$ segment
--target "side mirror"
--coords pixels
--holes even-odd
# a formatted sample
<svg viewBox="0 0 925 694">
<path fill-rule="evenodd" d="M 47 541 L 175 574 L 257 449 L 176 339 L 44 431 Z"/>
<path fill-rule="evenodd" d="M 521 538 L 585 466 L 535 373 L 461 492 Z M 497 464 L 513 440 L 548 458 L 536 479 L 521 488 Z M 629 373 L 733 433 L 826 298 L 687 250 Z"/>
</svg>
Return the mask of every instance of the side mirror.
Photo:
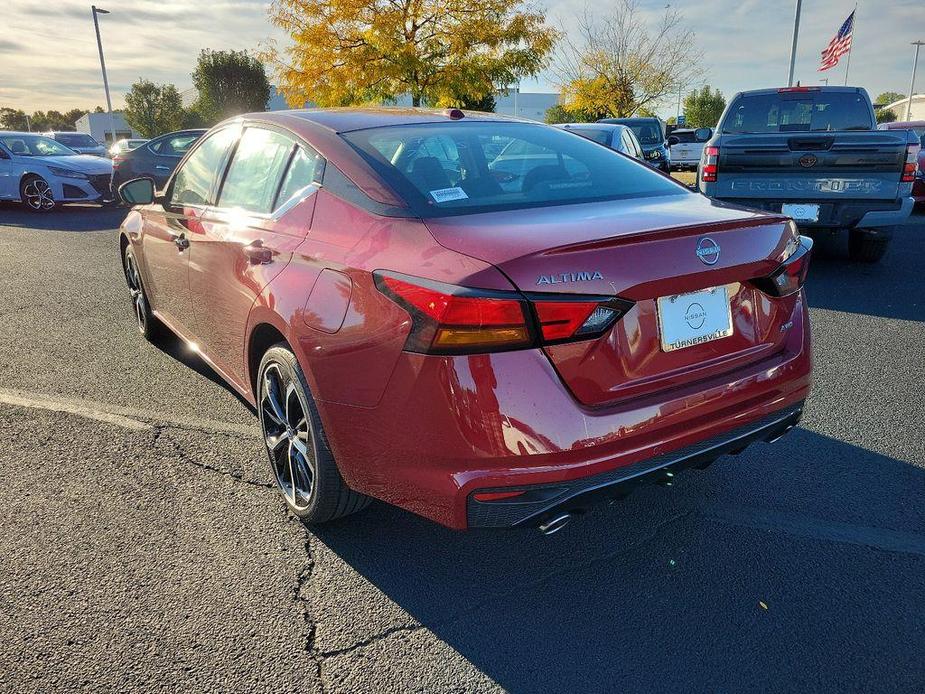
<svg viewBox="0 0 925 694">
<path fill-rule="evenodd" d="M 699 142 L 706 142 L 711 138 L 713 134 L 713 130 L 710 128 L 698 128 L 695 132 L 695 139 Z"/>
<path fill-rule="evenodd" d="M 154 180 L 150 178 L 137 178 L 128 181 L 119 186 L 118 193 L 123 202 L 132 205 L 144 205 L 151 204 L 155 198 Z"/>
<path fill-rule="evenodd" d="M 680 143 L 680 139 L 676 136 L 672 135 L 667 138 L 667 143 L 669 147 L 676 145 Z"/>
</svg>

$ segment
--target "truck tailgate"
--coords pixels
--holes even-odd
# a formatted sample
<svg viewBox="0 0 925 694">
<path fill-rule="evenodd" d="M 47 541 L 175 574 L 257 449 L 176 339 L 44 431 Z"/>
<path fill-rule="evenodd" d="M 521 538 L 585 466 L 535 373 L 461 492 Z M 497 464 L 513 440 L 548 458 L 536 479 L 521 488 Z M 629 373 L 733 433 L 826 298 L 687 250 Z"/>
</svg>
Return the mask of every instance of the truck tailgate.
<svg viewBox="0 0 925 694">
<path fill-rule="evenodd" d="M 720 148 L 717 179 L 711 195 L 722 199 L 739 198 L 797 201 L 808 200 L 820 201 L 845 199 L 894 200 L 900 196 L 900 178 L 906 155 L 906 132 L 875 131 L 793 132 L 750 134 L 723 134 Z"/>
</svg>

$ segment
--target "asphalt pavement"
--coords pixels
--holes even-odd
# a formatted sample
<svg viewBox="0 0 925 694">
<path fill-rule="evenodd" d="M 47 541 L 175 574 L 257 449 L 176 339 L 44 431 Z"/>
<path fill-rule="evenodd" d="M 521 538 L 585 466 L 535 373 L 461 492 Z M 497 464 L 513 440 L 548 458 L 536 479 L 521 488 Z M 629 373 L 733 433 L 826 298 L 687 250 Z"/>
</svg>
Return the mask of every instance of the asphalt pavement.
<svg viewBox="0 0 925 694">
<path fill-rule="evenodd" d="M 672 488 L 644 487 L 619 504 L 599 507 L 550 538 L 530 530 L 457 533 L 383 504 L 311 533 L 290 516 L 270 481 L 253 412 L 176 340 L 153 347 L 137 335 L 121 272 L 115 231 L 124 211 L 85 206 L 36 217 L 11 204 L 0 207 L 0 691 L 545 692 L 925 692 L 923 596 L 925 589 L 925 216 L 901 229 L 884 261 L 874 267 L 849 263 L 843 243 L 820 244 L 807 285 L 814 331 L 815 385 L 802 426 L 774 445 L 758 443 L 737 458 L 724 458 L 706 470 L 683 473 Z"/>
</svg>

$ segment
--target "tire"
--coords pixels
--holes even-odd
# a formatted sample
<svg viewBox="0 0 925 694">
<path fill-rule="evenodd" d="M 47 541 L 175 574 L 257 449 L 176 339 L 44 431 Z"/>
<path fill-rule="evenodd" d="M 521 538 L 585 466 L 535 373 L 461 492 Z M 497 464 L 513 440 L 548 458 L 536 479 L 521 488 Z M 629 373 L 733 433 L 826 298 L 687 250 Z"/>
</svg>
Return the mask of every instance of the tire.
<svg viewBox="0 0 925 694">
<path fill-rule="evenodd" d="M 55 209 L 57 205 L 50 187 L 46 180 L 40 176 L 34 174 L 23 177 L 20 184 L 20 199 L 30 211 L 37 213 L 45 213 L 50 212 Z"/>
<path fill-rule="evenodd" d="M 356 512 L 366 507 L 372 499 L 349 489 L 341 476 L 327 440 L 318 411 L 303 373 L 294 355 L 285 343 L 279 343 L 267 350 L 260 362 L 257 384 L 257 408 L 272 475 L 290 511 L 304 523 L 311 525 L 324 523 Z"/>
<path fill-rule="evenodd" d="M 143 285 L 136 258 L 130 245 L 126 245 L 123 252 L 123 268 L 134 312 L 139 333 L 148 341 L 154 343 L 163 335 L 164 330 L 162 325 L 152 312 Z"/>
<path fill-rule="evenodd" d="M 849 233 L 849 257 L 852 261 L 872 264 L 881 260 L 888 247 L 890 239 L 862 229 L 851 229 Z"/>
</svg>

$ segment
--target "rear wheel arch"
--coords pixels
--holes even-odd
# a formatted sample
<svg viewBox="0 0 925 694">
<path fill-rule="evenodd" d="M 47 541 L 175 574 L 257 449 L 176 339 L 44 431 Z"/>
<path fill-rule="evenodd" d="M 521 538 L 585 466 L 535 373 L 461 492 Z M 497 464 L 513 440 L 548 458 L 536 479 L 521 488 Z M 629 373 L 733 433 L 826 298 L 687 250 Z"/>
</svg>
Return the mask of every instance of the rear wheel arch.
<svg viewBox="0 0 925 694">
<path fill-rule="evenodd" d="M 262 357 L 270 348 L 279 343 L 285 343 L 291 350 L 292 348 L 282 331 L 275 325 L 269 322 L 260 322 L 253 327 L 249 336 L 246 361 L 248 380 L 253 397 L 256 401 L 258 391 L 257 382 L 259 374 L 259 367 Z"/>
</svg>

